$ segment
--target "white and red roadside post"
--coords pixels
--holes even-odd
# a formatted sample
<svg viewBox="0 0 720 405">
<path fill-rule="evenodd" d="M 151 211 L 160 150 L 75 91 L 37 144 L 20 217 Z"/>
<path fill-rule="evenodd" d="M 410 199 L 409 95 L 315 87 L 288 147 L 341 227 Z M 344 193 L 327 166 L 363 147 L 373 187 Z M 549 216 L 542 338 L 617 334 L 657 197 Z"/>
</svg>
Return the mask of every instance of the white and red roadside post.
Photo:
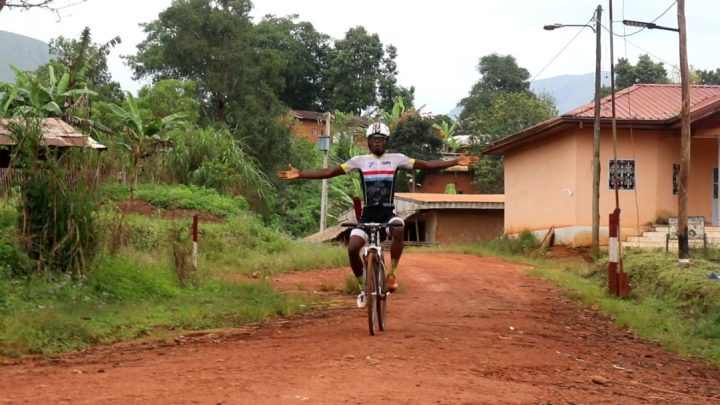
<svg viewBox="0 0 720 405">
<path fill-rule="evenodd" d="M 616 208 L 609 216 L 608 263 L 608 287 L 610 295 L 625 298 L 630 295 L 629 275 L 622 270 L 622 262 L 620 258 L 619 229 L 620 209 Z"/>
<path fill-rule="evenodd" d="M 197 265 L 198 243 L 198 229 L 199 217 L 197 214 L 193 216 L 192 235 L 192 265 L 194 270 L 197 270 Z"/>
</svg>

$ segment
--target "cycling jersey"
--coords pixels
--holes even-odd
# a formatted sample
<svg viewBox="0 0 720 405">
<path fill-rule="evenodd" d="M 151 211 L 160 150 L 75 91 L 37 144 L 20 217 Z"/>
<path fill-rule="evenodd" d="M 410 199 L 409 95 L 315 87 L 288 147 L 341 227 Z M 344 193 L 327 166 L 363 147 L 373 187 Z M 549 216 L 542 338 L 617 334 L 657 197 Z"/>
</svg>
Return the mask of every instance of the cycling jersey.
<svg viewBox="0 0 720 405">
<path fill-rule="evenodd" d="M 379 157 L 373 154 L 355 156 L 341 165 L 342 169 L 347 173 L 357 170 L 360 171 L 364 197 L 365 207 L 393 207 L 395 175 L 399 169 L 412 169 L 416 160 L 403 154 L 397 153 L 386 153 Z"/>
</svg>

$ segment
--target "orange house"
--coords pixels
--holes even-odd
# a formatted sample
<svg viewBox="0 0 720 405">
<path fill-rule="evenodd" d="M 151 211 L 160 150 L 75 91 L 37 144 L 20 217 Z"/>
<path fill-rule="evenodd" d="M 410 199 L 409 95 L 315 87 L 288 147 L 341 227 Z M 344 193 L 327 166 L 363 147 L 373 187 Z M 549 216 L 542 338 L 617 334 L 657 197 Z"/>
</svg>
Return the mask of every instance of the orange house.
<svg viewBox="0 0 720 405">
<path fill-rule="evenodd" d="M 291 115 L 297 119 L 291 129 L 292 134 L 298 137 L 303 137 L 308 139 L 314 143 L 316 143 L 318 138 L 319 137 L 324 135 L 325 127 L 325 115 L 322 113 L 312 111 L 294 110 L 290 110 Z"/>
<path fill-rule="evenodd" d="M 508 234 L 516 234 L 528 230 L 541 237 L 554 226 L 556 243 L 574 246 L 590 244 L 592 221 L 592 172 L 594 103 L 586 105 L 489 144 L 482 153 L 504 155 L 505 218 L 504 231 Z M 603 243 L 607 242 L 608 216 L 615 208 L 616 197 L 610 172 L 616 148 L 619 171 L 619 188 L 618 195 L 622 238 L 639 235 L 659 217 L 676 216 L 678 212 L 677 188 L 680 157 L 681 111 L 681 85 L 639 84 L 616 93 L 616 110 L 617 146 L 613 146 L 611 97 L 601 99 L 600 164 L 600 236 Z M 720 221 L 718 214 L 718 163 L 720 159 L 720 85 L 698 85 L 690 87 L 691 153 L 688 186 L 688 215 L 704 217 L 707 224 L 719 225 Z"/>
</svg>

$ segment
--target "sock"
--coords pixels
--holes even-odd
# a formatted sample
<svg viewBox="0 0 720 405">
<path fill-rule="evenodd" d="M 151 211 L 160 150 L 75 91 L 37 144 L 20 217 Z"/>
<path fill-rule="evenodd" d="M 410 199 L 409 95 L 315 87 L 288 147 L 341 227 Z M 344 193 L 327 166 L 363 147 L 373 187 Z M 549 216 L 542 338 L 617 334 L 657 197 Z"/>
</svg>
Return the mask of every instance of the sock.
<svg viewBox="0 0 720 405">
<path fill-rule="evenodd" d="M 399 259 L 397 259 L 391 258 L 391 268 L 389 272 L 389 275 L 395 275 L 396 273 L 397 267 L 399 263 Z"/>
</svg>

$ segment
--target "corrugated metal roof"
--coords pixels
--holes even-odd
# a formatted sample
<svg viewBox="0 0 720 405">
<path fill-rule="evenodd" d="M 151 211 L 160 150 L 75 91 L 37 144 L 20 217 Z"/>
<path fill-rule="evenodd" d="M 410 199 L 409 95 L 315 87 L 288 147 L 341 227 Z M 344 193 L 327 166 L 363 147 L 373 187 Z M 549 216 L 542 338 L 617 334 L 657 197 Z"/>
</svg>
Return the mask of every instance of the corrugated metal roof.
<svg viewBox="0 0 720 405">
<path fill-rule="evenodd" d="M 316 112 L 312 111 L 298 110 L 291 110 L 291 113 L 296 117 L 300 119 L 313 120 L 317 120 L 324 121 L 324 113 Z"/>
<path fill-rule="evenodd" d="M 106 149 L 106 146 L 99 143 L 92 138 L 78 131 L 67 123 L 57 118 L 44 118 L 42 122 L 43 143 L 48 146 L 71 147 L 84 147 L 96 149 Z M 15 145 L 15 142 L 10 135 L 10 131 L 7 125 L 12 121 L 18 121 L 17 117 L 8 119 L 0 119 L 0 145 Z"/>
<path fill-rule="evenodd" d="M 505 199 L 504 194 L 454 194 L 432 193 L 396 193 L 395 196 L 400 199 L 413 200 L 420 202 L 446 202 L 450 203 L 457 202 L 482 203 L 486 202 L 495 203 L 504 203 Z"/>
<path fill-rule="evenodd" d="M 630 120 L 667 120 L 678 116 L 681 108 L 681 86 L 677 84 L 638 84 L 617 92 L 615 98 L 616 118 Z M 720 101 L 720 85 L 694 85 L 689 88 L 691 113 L 709 103 Z M 594 118 L 594 101 L 562 115 L 562 117 L 575 118 Z M 601 101 L 600 114 L 602 118 L 612 118 L 611 96 L 605 96 Z"/>
<path fill-rule="evenodd" d="M 676 129 L 680 126 L 681 94 L 680 84 L 638 84 L 616 93 L 615 101 L 616 107 L 616 119 L 618 128 Z M 497 140 L 489 144 L 482 150 L 482 154 L 503 154 L 512 149 L 567 130 L 574 127 L 588 125 L 592 127 L 594 119 L 594 101 L 583 106 L 530 127 L 522 131 Z M 690 94 L 690 117 L 691 125 L 708 117 L 720 115 L 720 85 L 691 85 L 689 90 Z M 612 100 L 610 95 L 601 99 L 600 120 L 601 127 L 606 128 L 611 127 L 612 109 Z"/>
</svg>

